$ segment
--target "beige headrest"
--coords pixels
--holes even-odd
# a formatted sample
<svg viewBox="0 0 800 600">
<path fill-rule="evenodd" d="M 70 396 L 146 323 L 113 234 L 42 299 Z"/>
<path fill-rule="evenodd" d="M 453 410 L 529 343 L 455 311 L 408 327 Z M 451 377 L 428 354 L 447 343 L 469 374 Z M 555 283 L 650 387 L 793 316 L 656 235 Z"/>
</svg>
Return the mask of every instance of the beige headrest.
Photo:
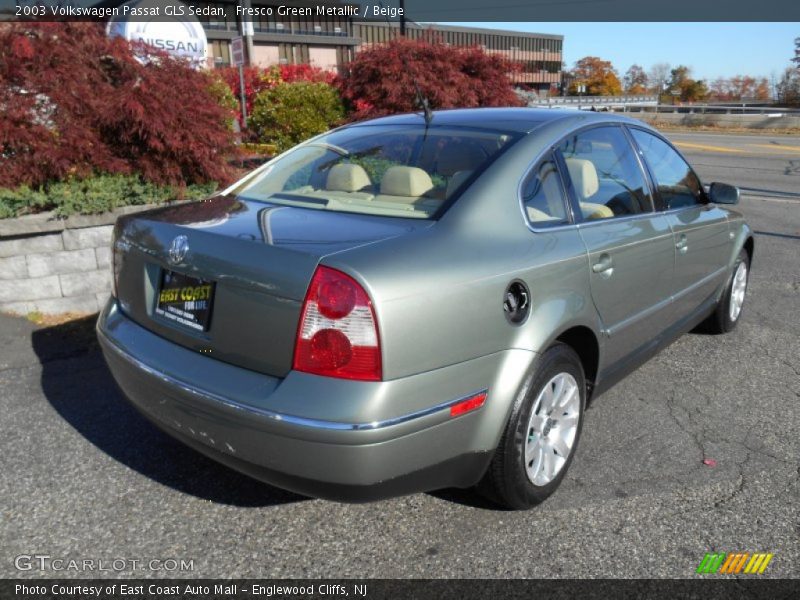
<svg viewBox="0 0 800 600">
<path fill-rule="evenodd" d="M 566 162 L 571 180 L 580 200 L 587 199 L 595 194 L 599 188 L 599 181 L 596 169 L 592 162 L 586 159 L 568 158 L 564 162 Z"/>
<path fill-rule="evenodd" d="M 326 182 L 326 189 L 332 191 L 356 192 L 371 186 L 371 182 L 367 173 L 360 165 L 345 163 L 341 163 L 333 166 L 329 171 Z"/>
<path fill-rule="evenodd" d="M 421 169 L 416 167 L 400 166 L 395 166 L 389 168 L 385 173 L 381 182 L 381 194 L 397 196 L 418 197 L 429 191 L 434 187 L 431 178 L 428 173 Z"/>
</svg>

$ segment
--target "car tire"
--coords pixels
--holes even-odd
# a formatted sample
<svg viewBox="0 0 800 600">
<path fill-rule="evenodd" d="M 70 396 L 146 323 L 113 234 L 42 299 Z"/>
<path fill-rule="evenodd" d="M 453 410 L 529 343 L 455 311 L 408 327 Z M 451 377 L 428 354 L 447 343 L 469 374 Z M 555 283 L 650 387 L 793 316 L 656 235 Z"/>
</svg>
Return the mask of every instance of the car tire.
<svg viewBox="0 0 800 600">
<path fill-rule="evenodd" d="M 732 331 L 737 325 L 740 320 L 746 293 L 750 270 L 750 263 L 749 256 L 745 250 L 741 250 L 734 263 L 728 283 L 714 311 L 705 324 L 705 329 L 711 334 L 722 334 Z"/>
<path fill-rule="evenodd" d="M 571 463 L 580 437 L 586 401 L 586 384 L 581 362 L 577 354 L 567 345 L 559 343 L 551 347 L 540 357 L 519 393 L 495 454 L 478 488 L 482 494 L 501 506 L 517 510 L 528 509 L 542 502 L 555 491 L 563 479 Z"/>
</svg>

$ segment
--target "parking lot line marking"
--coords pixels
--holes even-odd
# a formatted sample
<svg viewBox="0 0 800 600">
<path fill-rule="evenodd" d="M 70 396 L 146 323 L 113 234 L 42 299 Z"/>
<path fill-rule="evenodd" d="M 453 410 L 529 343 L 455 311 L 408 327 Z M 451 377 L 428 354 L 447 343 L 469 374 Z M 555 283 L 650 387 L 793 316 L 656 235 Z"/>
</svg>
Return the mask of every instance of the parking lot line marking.
<svg viewBox="0 0 800 600">
<path fill-rule="evenodd" d="M 752 146 L 760 148 L 768 149 L 772 150 L 776 152 L 784 152 L 782 151 L 796 152 L 800 153 L 800 146 L 794 146 L 779 144 L 749 144 Z"/>
<path fill-rule="evenodd" d="M 674 142 L 674 146 L 696 149 L 727 153 L 743 153 L 746 151 L 738 149 L 726 147 L 700 144 L 696 144 L 687 142 Z"/>
</svg>

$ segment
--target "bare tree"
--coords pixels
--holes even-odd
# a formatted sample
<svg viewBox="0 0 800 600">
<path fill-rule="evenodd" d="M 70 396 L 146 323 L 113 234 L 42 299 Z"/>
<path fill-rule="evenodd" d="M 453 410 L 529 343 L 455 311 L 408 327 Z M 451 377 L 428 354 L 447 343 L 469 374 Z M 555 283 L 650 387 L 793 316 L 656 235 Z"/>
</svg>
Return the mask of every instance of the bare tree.
<svg viewBox="0 0 800 600">
<path fill-rule="evenodd" d="M 792 106 L 800 105 L 800 69 L 791 67 L 785 70 L 776 86 L 777 95 L 780 103 Z"/>
<path fill-rule="evenodd" d="M 648 79 L 651 90 L 655 93 L 662 93 L 666 84 L 669 82 L 671 75 L 671 67 L 669 63 L 656 63 L 651 68 L 649 72 Z"/>
</svg>

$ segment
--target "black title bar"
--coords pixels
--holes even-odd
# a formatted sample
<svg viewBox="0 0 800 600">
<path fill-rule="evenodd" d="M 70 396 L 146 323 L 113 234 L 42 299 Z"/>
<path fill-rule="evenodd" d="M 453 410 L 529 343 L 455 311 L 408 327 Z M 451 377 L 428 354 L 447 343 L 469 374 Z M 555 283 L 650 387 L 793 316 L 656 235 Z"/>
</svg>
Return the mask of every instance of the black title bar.
<svg viewBox="0 0 800 600">
<path fill-rule="evenodd" d="M 404 0 L 402 10 L 398 0 L 251 0 L 252 10 L 271 10 L 275 16 L 322 19 L 349 18 L 359 21 L 364 20 L 398 22 L 403 18 L 410 22 L 643 22 L 800 22 L 800 1 L 789 0 L 661 0 Z M 107 12 L 122 5 L 124 0 L 0 0 L 0 19 L 36 18 L 40 20 L 108 20 Z M 211 5 L 224 11 L 223 19 L 240 18 L 245 7 L 241 0 L 217 1 Z M 173 0 L 155 0 L 145 5 L 160 7 L 156 20 L 177 15 L 177 2 Z M 194 10 L 209 10 L 209 3 L 186 0 L 186 4 Z M 152 20 L 153 14 L 143 15 L 145 19 Z"/>
<path fill-rule="evenodd" d="M 20 600 L 179 600 L 249 600 L 297 599 L 306 600 L 383 600 L 406 599 L 466 600 L 485 598 L 534 600 L 541 598 L 554 599 L 597 598 L 621 600 L 698 598 L 704 600 L 780 600 L 799 597 L 800 580 L 763 579 L 759 576 L 734 578 L 716 576 L 679 580 L 391 580 L 384 579 L 345 580 L 188 580 L 40 579 L 0 580 L 0 598 Z"/>
</svg>

